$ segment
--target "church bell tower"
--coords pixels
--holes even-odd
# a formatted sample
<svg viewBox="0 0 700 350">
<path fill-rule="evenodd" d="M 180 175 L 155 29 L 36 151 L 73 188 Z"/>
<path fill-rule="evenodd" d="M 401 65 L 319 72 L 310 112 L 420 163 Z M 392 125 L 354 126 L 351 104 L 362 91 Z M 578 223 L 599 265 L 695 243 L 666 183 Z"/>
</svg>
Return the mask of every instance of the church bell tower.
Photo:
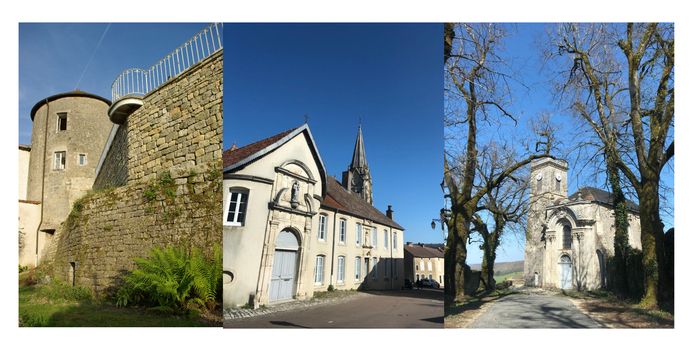
<svg viewBox="0 0 700 350">
<path fill-rule="evenodd" d="M 342 185 L 349 191 L 358 195 L 370 204 L 373 204 L 372 191 L 372 182 L 369 168 L 366 156 L 361 126 L 359 126 L 352 159 L 347 171 L 343 172 Z"/>
</svg>

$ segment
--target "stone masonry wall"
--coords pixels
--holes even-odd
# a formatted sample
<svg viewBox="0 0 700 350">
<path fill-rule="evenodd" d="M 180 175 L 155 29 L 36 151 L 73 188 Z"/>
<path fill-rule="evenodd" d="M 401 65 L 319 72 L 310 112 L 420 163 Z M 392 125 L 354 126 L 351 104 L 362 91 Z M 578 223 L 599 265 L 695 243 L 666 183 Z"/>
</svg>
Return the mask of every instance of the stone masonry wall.
<svg viewBox="0 0 700 350">
<path fill-rule="evenodd" d="M 222 50 L 143 98 L 145 104 L 128 118 L 128 180 L 125 186 L 93 191 L 76 202 L 70 215 L 57 233 L 48 253 L 54 278 L 70 281 L 71 265 L 75 266 L 75 284 L 91 288 L 98 295 L 111 294 L 119 284 L 123 273 L 135 267 L 133 258 L 146 256 L 152 248 L 174 245 L 203 248 L 207 253 L 222 244 L 222 202 L 221 161 L 223 82 L 223 54 Z"/>
<path fill-rule="evenodd" d="M 128 178 L 128 121 L 119 127 L 112 142 L 101 168 L 97 176 L 93 185 L 93 189 L 97 190 L 126 185 Z"/>
</svg>

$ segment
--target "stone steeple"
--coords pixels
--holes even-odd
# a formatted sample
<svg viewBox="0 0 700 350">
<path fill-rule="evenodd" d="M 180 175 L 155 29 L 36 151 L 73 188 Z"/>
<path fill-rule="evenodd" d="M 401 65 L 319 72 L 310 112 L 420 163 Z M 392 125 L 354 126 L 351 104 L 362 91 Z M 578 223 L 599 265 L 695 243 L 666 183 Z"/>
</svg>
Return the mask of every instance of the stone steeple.
<svg viewBox="0 0 700 350">
<path fill-rule="evenodd" d="M 343 172 L 343 185 L 347 190 L 360 196 L 370 204 L 373 204 L 372 191 L 372 182 L 369 168 L 366 156 L 361 126 L 359 126 L 355 145 L 351 162 L 348 168 L 348 170 Z"/>
</svg>

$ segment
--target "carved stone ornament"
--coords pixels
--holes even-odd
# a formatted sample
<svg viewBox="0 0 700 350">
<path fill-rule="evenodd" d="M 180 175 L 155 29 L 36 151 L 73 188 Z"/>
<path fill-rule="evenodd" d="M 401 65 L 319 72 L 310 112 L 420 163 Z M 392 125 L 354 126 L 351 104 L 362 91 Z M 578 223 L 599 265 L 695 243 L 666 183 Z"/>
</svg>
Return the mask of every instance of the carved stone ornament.
<svg viewBox="0 0 700 350">
<path fill-rule="evenodd" d="M 299 203 L 298 197 L 299 189 L 299 185 L 297 181 L 294 181 L 294 182 L 291 189 L 291 204 L 292 208 L 296 209 L 298 207 Z"/>
</svg>

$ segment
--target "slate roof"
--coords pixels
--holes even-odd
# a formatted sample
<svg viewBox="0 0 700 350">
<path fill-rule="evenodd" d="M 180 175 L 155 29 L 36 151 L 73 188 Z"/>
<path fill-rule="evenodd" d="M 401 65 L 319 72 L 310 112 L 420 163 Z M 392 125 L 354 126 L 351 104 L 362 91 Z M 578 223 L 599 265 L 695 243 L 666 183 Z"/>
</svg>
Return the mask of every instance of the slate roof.
<svg viewBox="0 0 700 350">
<path fill-rule="evenodd" d="M 322 203 L 322 207 L 328 208 L 332 210 L 336 209 L 341 212 L 362 218 L 404 231 L 404 228 L 393 220 L 389 218 L 383 213 L 356 194 L 350 192 L 344 188 L 338 180 L 331 176 L 327 176 L 327 191 Z"/>
<path fill-rule="evenodd" d="M 431 245 L 415 244 L 406 244 L 403 249 L 415 257 L 422 258 L 444 258 L 444 251 L 440 249 L 432 247 Z"/>
<path fill-rule="evenodd" d="M 612 193 L 597 188 L 591 187 L 583 187 L 568 198 L 572 201 L 578 199 L 579 193 L 580 193 L 583 200 L 593 201 L 609 205 L 613 205 L 613 198 Z M 631 201 L 627 199 L 627 205 L 630 210 L 638 212 L 639 208 L 638 204 Z"/>
</svg>

